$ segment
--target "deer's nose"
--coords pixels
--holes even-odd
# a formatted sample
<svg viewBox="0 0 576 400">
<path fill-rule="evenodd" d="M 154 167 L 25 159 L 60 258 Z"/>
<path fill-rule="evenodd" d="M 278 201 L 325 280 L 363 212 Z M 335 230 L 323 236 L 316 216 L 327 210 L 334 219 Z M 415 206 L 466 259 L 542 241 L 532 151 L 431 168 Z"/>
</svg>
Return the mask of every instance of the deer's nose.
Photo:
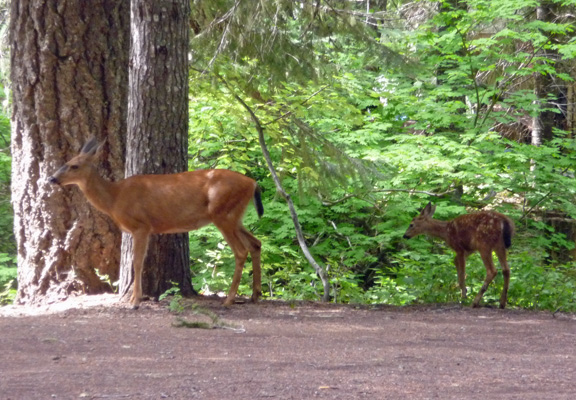
<svg viewBox="0 0 576 400">
<path fill-rule="evenodd" d="M 59 180 L 56 177 L 52 176 L 48 178 L 48 181 L 52 184 L 60 184 Z"/>
</svg>

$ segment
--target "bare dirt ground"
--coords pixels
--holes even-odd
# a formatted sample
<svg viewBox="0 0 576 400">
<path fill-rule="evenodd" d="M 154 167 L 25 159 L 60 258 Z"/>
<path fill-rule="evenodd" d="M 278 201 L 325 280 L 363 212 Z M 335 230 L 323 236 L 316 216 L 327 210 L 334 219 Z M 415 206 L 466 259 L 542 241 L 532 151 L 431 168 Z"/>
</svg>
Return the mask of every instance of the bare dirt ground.
<svg viewBox="0 0 576 400">
<path fill-rule="evenodd" d="M 218 315 L 229 327 L 225 329 L 190 329 L 173 327 L 178 318 L 168 311 L 165 303 L 146 303 L 135 312 L 113 295 L 75 298 L 49 307 L 35 308 L 11 307 L 0 309 L 0 400 L 62 399 L 368 399 L 576 399 L 576 315 L 515 310 L 473 309 L 453 305 L 402 308 L 382 307 L 373 308 L 306 303 L 291 304 L 268 301 L 240 304 L 224 310 L 217 299 L 196 297 L 194 302 Z M 189 320 L 207 319 L 188 311 L 182 316 Z"/>
</svg>

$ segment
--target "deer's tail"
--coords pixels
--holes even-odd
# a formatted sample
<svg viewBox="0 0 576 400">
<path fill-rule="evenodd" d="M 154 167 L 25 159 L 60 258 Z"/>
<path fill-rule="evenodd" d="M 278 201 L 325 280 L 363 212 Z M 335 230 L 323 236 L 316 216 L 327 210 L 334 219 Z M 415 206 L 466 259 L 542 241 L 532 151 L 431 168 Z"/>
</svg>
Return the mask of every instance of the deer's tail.
<svg viewBox="0 0 576 400">
<path fill-rule="evenodd" d="M 512 244 L 512 239 L 515 230 L 513 222 L 507 218 L 503 220 L 503 240 L 506 248 L 510 248 Z"/>
<path fill-rule="evenodd" d="M 261 190 L 259 186 L 255 186 L 254 197 L 254 204 L 256 208 L 258 214 L 258 218 L 262 216 L 264 212 L 264 209 L 261 197 Z"/>
</svg>

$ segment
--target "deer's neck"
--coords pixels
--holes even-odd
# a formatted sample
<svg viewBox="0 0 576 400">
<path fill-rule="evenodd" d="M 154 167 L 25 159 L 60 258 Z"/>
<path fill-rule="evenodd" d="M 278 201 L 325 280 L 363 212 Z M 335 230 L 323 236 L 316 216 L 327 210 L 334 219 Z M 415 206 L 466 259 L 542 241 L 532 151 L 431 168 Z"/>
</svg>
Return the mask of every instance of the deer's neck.
<svg viewBox="0 0 576 400">
<path fill-rule="evenodd" d="M 79 184 L 81 190 L 87 199 L 94 207 L 110 216 L 116 196 L 115 184 L 108 181 L 99 175 L 95 168 L 85 181 Z"/>
<path fill-rule="evenodd" d="M 449 241 L 448 226 L 449 222 L 447 221 L 434 220 L 430 220 L 426 230 L 426 233 L 431 236 L 439 238 L 447 242 Z"/>
</svg>

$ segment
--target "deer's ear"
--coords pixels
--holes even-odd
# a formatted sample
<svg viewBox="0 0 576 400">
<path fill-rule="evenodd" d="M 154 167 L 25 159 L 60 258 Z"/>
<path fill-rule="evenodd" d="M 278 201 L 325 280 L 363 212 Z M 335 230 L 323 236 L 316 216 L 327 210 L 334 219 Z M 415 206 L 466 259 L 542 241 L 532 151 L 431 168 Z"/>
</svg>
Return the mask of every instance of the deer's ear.
<svg viewBox="0 0 576 400">
<path fill-rule="evenodd" d="M 98 143 L 98 142 L 95 137 L 92 137 L 89 141 L 85 143 L 80 152 L 82 154 L 92 156 L 96 155 L 103 146 L 103 143 Z"/>
<path fill-rule="evenodd" d="M 436 209 L 436 206 L 429 202 L 424 208 L 421 212 L 420 216 L 432 217 Z"/>
<path fill-rule="evenodd" d="M 431 202 L 429 202 L 421 211 L 420 216 L 425 216 L 429 213 L 431 205 Z"/>
</svg>

